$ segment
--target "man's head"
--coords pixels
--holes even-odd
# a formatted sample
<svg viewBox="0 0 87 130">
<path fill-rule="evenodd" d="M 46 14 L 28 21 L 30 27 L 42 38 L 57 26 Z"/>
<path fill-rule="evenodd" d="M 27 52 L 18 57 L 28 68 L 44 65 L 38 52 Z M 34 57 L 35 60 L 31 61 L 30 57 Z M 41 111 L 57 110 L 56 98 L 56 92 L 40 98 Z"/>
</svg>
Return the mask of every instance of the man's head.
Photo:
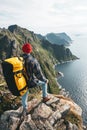
<svg viewBox="0 0 87 130">
<path fill-rule="evenodd" d="M 25 43 L 22 47 L 22 51 L 27 54 L 32 52 L 32 47 L 30 43 Z"/>
</svg>

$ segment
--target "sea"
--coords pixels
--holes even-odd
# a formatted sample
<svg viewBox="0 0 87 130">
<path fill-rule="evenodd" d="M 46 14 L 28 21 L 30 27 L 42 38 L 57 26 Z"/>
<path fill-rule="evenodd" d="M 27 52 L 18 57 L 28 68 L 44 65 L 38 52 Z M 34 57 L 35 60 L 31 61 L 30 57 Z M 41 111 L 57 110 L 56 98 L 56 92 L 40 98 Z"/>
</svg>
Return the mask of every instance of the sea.
<svg viewBox="0 0 87 130">
<path fill-rule="evenodd" d="M 68 91 L 72 99 L 81 107 L 83 112 L 82 113 L 83 122 L 86 126 L 87 124 L 87 35 L 76 35 L 74 36 L 73 37 L 73 41 L 69 48 L 73 54 L 77 56 L 79 58 L 78 60 L 70 61 L 71 62 L 64 63 L 57 65 L 56 69 L 64 74 L 64 77 L 62 77 L 58 79 L 58 83 L 63 87 L 61 88 L 65 88 L 66 91 Z"/>
</svg>

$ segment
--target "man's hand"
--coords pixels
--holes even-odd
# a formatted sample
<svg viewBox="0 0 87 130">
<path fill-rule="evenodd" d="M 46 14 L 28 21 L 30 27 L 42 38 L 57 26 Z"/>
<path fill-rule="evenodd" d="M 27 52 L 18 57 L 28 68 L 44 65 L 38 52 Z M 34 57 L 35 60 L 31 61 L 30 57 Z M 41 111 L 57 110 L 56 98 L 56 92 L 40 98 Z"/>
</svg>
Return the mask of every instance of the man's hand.
<svg viewBox="0 0 87 130">
<path fill-rule="evenodd" d="M 49 80 L 47 79 L 46 83 L 48 84 Z"/>
</svg>

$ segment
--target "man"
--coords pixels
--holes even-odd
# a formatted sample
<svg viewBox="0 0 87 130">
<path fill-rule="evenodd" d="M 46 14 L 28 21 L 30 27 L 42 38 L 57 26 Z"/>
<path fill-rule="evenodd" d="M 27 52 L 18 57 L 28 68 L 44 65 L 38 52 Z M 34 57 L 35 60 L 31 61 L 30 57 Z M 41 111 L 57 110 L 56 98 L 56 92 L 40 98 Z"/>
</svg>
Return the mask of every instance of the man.
<svg viewBox="0 0 87 130">
<path fill-rule="evenodd" d="M 45 78 L 42 72 L 39 64 L 37 60 L 30 54 L 32 51 L 32 47 L 30 43 L 25 43 L 22 48 L 23 53 L 24 51 L 23 57 L 25 61 L 25 65 L 27 72 L 27 74 L 29 78 L 29 87 L 31 88 L 35 86 L 42 86 L 43 102 L 45 102 L 49 100 L 50 98 L 47 93 L 47 87 L 48 79 Z M 28 99 L 28 93 L 30 92 L 26 92 L 22 97 L 22 104 L 23 106 L 26 110 L 30 108 L 29 107 L 27 103 Z"/>
</svg>

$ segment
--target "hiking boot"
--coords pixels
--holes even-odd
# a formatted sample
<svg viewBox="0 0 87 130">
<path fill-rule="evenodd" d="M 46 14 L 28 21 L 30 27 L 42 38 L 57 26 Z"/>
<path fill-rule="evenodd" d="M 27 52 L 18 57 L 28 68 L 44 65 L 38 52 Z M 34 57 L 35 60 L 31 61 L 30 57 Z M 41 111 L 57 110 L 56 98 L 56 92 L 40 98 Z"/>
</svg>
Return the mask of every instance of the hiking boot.
<svg viewBox="0 0 87 130">
<path fill-rule="evenodd" d="M 25 120 L 24 119 L 27 115 L 26 109 L 24 107 L 23 110 L 21 114 L 21 120 Z"/>
<path fill-rule="evenodd" d="M 52 98 L 48 96 L 47 97 L 43 97 L 43 102 L 46 102 Z"/>
<path fill-rule="evenodd" d="M 32 109 L 32 107 L 30 106 L 26 108 L 26 113 L 29 114 L 29 113 Z"/>
</svg>

